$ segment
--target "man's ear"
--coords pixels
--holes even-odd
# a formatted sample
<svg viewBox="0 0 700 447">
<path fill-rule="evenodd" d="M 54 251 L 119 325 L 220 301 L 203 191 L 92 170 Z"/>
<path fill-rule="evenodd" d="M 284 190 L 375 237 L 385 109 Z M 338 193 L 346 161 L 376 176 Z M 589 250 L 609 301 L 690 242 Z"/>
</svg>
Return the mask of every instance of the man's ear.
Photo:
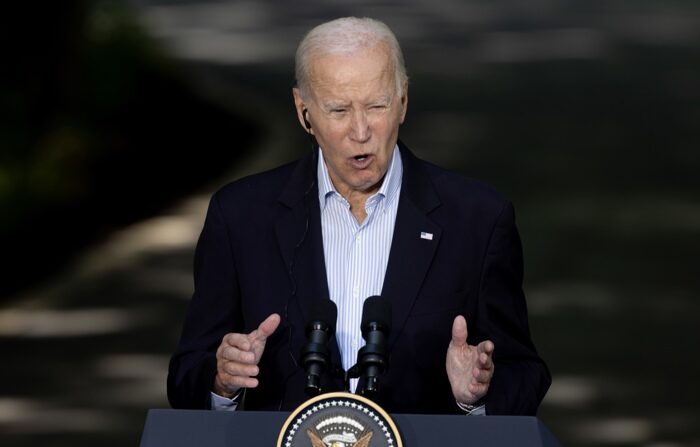
<svg viewBox="0 0 700 447">
<path fill-rule="evenodd" d="M 307 117 L 308 110 L 302 97 L 300 89 L 294 86 L 293 91 L 293 96 L 298 120 L 304 131 L 313 135 L 313 131 Z"/>
<path fill-rule="evenodd" d="M 407 112 L 408 100 L 408 82 L 406 82 L 403 89 L 403 93 L 400 99 L 401 107 L 402 108 L 401 112 L 401 116 L 400 123 L 403 124 Z"/>
</svg>

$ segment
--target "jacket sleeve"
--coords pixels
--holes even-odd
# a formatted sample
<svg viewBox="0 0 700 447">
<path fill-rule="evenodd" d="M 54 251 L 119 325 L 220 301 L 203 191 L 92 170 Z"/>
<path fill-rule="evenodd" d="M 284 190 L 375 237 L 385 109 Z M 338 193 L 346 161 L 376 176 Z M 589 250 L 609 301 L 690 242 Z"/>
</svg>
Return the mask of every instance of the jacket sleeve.
<svg viewBox="0 0 700 447">
<path fill-rule="evenodd" d="M 522 289 L 523 275 L 523 259 L 521 242 L 515 224 L 513 206 L 508 202 L 504 206 L 495 224 L 490 237 L 483 264 L 479 289 L 479 307 L 482 329 L 495 344 L 494 356 L 495 370 L 485 402 L 487 414 L 534 415 L 551 382 L 551 377 L 548 369 L 543 360 L 538 356 L 530 335 L 525 297 Z"/>
<path fill-rule="evenodd" d="M 186 315 L 179 344 L 170 361 L 167 385 L 169 402 L 173 408 L 206 409 L 210 408 L 210 393 L 216 373 L 216 351 L 226 333 L 241 330 L 240 295 L 234 259 L 232 249 L 230 229 L 225 220 L 218 194 L 211 199 L 204 226 L 196 247 L 194 269 L 194 282 L 195 290 Z"/>
</svg>

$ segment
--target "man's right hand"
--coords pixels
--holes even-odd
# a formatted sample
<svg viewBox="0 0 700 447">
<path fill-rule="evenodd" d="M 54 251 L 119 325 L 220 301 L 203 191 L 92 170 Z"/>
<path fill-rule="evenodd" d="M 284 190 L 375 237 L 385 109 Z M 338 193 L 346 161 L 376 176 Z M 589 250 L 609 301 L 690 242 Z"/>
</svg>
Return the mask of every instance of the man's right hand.
<svg viewBox="0 0 700 447">
<path fill-rule="evenodd" d="M 223 397 L 232 398 L 242 388 L 254 388 L 258 386 L 258 381 L 255 377 L 260 373 L 258 365 L 263 353 L 267 338 L 272 335 L 280 324 L 281 318 L 279 314 L 271 314 L 260 324 L 258 328 L 249 334 L 229 333 L 224 336 L 216 353 L 217 363 L 217 374 L 214 381 L 213 392 Z"/>
</svg>

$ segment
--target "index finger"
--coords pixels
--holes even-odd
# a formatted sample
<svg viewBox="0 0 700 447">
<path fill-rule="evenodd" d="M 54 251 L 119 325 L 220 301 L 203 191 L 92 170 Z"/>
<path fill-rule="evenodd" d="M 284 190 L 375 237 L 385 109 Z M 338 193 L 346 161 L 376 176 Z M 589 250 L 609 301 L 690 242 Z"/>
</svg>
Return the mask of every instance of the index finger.
<svg viewBox="0 0 700 447">
<path fill-rule="evenodd" d="M 238 349 L 244 351 L 249 351 L 251 348 L 251 343 L 247 335 L 238 333 L 229 333 L 224 336 L 223 341 L 227 345 Z"/>
<path fill-rule="evenodd" d="M 491 369 L 493 366 L 493 354 L 495 346 L 489 339 L 480 343 L 477 347 L 477 351 L 479 354 L 479 362 L 482 368 L 487 369 Z"/>
<path fill-rule="evenodd" d="M 495 346 L 493 342 L 489 340 L 484 340 L 486 341 L 481 342 L 477 347 L 479 353 L 485 353 L 489 355 L 490 356 L 493 352 L 495 348 Z"/>
</svg>

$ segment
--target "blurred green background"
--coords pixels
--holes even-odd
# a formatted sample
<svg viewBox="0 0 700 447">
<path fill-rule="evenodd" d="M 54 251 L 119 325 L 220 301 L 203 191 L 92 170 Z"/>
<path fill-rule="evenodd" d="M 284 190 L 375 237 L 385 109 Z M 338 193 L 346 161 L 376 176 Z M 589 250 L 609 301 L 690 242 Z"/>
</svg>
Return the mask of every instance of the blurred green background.
<svg viewBox="0 0 700 447">
<path fill-rule="evenodd" d="M 192 254 L 210 193 L 229 180 L 291 160 L 308 150 L 305 135 L 297 125 L 291 99 L 294 48 L 305 31 L 322 21 L 344 15 L 372 16 L 387 22 L 402 43 L 411 79 L 408 117 L 400 138 L 422 157 L 492 184 L 514 201 L 525 251 L 527 292 L 533 336 L 555 379 L 538 415 L 565 446 L 700 446 L 700 361 L 697 357 L 700 280 L 696 262 L 700 239 L 700 3 L 687 1 L 396 1 L 343 3 L 314 1 L 81 1 L 18 6 L 9 16 L 10 52 L 0 72 L 0 243 L 6 260 L 0 288 L 0 342 L 5 360 L 0 371 L 0 439 L 3 445 L 136 445 L 148 408 L 165 407 L 165 375 L 191 291 Z"/>
</svg>

